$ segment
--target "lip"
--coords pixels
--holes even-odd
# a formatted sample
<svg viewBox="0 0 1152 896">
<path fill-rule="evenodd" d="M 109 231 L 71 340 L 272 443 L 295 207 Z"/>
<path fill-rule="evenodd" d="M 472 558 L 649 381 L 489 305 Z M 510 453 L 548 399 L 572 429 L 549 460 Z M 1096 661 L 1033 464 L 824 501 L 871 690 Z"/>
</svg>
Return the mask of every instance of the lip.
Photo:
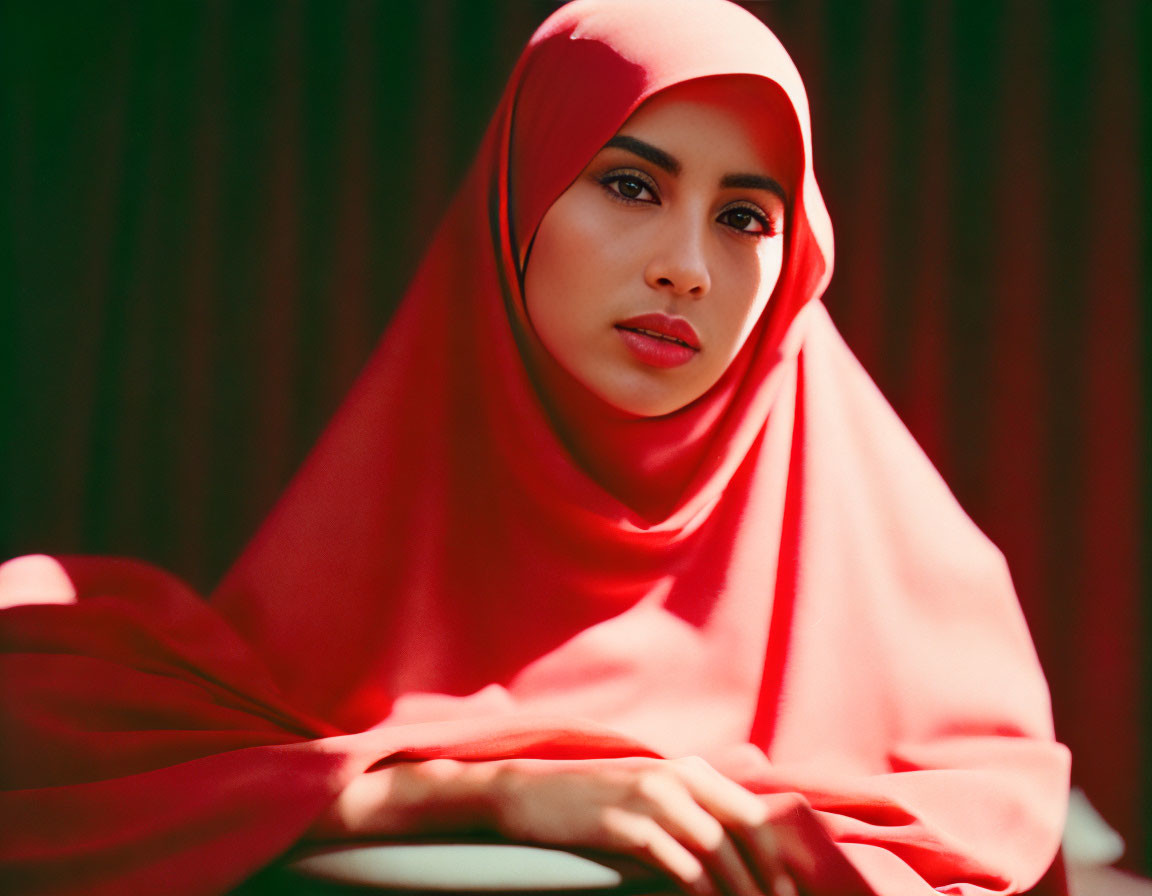
<svg viewBox="0 0 1152 896">
<path fill-rule="evenodd" d="M 677 367 L 690 361 L 700 350 L 700 339 L 694 328 L 686 320 L 659 313 L 647 313 L 614 324 L 625 344 L 637 359 L 648 365 L 661 368 Z"/>
<path fill-rule="evenodd" d="M 617 323 L 615 328 L 633 331 L 648 331 L 657 335 L 651 338 L 662 338 L 666 340 L 682 342 L 697 353 L 700 349 L 700 337 L 688 321 L 682 318 L 669 316 L 661 313 L 646 313 Z"/>
</svg>

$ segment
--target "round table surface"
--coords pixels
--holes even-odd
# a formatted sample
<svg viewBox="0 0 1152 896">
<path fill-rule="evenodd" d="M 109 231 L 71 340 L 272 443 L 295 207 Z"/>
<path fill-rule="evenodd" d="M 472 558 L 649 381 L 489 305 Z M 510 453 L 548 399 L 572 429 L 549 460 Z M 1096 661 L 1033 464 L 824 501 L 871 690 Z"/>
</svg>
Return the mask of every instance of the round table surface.
<svg viewBox="0 0 1152 896">
<path fill-rule="evenodd" d="M 449 842 L 344 844 L 314 849 L 290 861 L 285 867 L 298 876 L 329 884 L 388 891 L 453 893 L 570 893 L 575 892 L 600 893 L 650 891 L 649 883 L 660 889 L 657 876 L 639 864 L 622 859 L 581 854 L 559 849 L 520 844 Z"/>
</svg>

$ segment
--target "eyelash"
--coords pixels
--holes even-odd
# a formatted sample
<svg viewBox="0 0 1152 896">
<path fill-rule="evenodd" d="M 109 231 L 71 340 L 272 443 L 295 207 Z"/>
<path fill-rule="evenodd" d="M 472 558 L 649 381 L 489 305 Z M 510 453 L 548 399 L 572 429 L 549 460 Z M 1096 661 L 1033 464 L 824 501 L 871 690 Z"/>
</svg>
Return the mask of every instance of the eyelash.
<svg viewBox="0 0 1152 896">
<path fill-rule="evenodd" d="M 615 200 L 629 205 L 648 204 L 659 204 L 656 185 L 650 178 L 638 171 L 620 171 L 616 170 L 597 178 L 600 184 L 609 196 Z M 775 236 L 780 232 L 777 223 L 756 206 L 749 203 L 739 203 L 725 208 L 718 217 L 719 221 L 733 212 L 743 211 L 747 213 L 764 228 L 759 231 L 750 231 L 727 224 L 732 231 L 740 235 L 757 239 Z M 643 199 L 624 195 L 619 189 L 619 184 L 626 181 L 632 181 L 638 184 L 652 195 L 653 199 Z"/>
<path fill-rule="evenodd" d="M 764 228 L 760 231 L 749 231 L 729 225 L 739 233 L 759 238 L 776 236 L 780 230 L 777 222 L 769 217 L 756 206 L 748 204 L 738 204 L 726 208 L 721 214 L 721 218 L 733 212 L 743 211 L 747 213 Z"/>
<path fill-rule="evenodd" d="M 656 185 L 647 176 L 635 171 L 614 171 L 599 177 L 599 182 L 611 197 L 627 204 L 659 204 L 656 195 L 658 191 Z M 616 188 L 619 184 L 626 181 L 634 181 L 652 194 L 653 199 L 643 199 L 626 196 Z"/>
</svg>

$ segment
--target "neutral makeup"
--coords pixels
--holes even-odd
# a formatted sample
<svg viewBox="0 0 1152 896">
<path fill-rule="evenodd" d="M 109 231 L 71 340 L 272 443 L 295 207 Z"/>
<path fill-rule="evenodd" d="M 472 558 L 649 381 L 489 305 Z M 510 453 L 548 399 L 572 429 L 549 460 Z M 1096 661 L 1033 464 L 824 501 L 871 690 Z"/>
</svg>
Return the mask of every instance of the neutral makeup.
<svg viewBox="0 0 1152 896">
<path fill-rule="evenodd" d="M 769 300 L 781 272 L 788 201 L 790 158 L 786 140 L 765 139 L 774 129 L 761 113 L 751 125 L 746 92 L 726 82 L 687 82 L 653 96 L 639 108 L 544 215 L 534 239 L 524 278 L 526 312 L 538 337 L 557 362 L 588 389 L 618 410 L 643 417 L 670 414 L 700 397 L 717 382 L 746 341 Z M 791 133 L 781 121 L 778 133 Z"/>
</svg>

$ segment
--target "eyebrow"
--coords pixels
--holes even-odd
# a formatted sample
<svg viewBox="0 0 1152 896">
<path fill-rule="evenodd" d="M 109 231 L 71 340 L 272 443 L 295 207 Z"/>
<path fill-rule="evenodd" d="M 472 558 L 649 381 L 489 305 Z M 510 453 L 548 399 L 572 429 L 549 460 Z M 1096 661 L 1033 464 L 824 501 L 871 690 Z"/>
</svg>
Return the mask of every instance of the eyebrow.
<svg viewBox="0 0 1152 896">
<path fill-rule="evenodd" d="M 679 175 L 682 169 L 681 162 L 663 150 L 644 141 L 625 135 L 616 135 L 607 141 L 605 148 L 613 147 L 623 149 L 644 159 L 674 175 Z M 764 190 L 776 194 L 783 202 L 788 203 L 787 193 L 777 180 L 763 175 L 748 173 L 726 174 L 721 180 L 721 188 L 740 188 Z"/>
<path fill-rule="evenodd" d="M 721 180 L 721 186 L 725 188 L 740 188 L 764 190 L 775 194 L 787 205 L 788 197 L 782 185 L 774 179 L 763 175 L 750 174 L 727 174 Z"/>
<path fill-rule="evenodd" d="M 682 166 L 679 161 L 664 151 L 650 144 L 638 139 L 624 135 L 616 135 L 605 144 L 605 148 L 614 147 L 624 149 L 654 164 L 673 175 L 679 175 Z"/>
</svg>

